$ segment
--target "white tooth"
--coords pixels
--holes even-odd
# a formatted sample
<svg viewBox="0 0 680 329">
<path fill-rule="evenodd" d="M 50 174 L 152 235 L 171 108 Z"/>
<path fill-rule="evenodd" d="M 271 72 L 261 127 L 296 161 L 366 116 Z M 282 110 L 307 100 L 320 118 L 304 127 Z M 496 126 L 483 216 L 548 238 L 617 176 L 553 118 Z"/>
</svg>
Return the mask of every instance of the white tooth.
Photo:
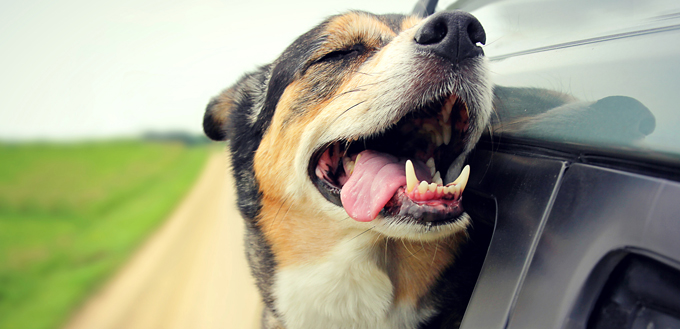
<svg viewBox="0 0 680 329">
<path fill-rule="evenodd" d="M 349 173 L 350 177 L 353 173 L 355 166 L 355 162 L 350 161 L 348 164 Z"/>
<path fill-rule="evenodd" d="M 443 141 L 445 145 L 448 145 L 450 143 L 451 137 L 451 126 L 449 125 L 444 125 L 443 127 L 442 125 L 443 131 Z"/>
<path fill-rule="evenodd" d="M 431 157 L 427 160 L 426 164 L 430 170 L 431 175 L 434 175 L 435 171 L 436 171 L 435 162 L 433 158 Z"/>
<path fill-rule="evenodd" d="M 446 191 L 448 194 L 452 194 L 454 195 L 456 194 L 456 190 L 457 190 L 456 186 L 448 186 L 446 189 L 448 190 Z"/>
<path fill-rule="evenodd" d="M 433 157 L 431 157 L 426 161 L 426 165 L 431 168 L 435 167 L 435 159 L 434 161 Z"/>
<path fill-rule="evenodd" d="M 361 156 L 361 153 L 359 153 L 355 159 L 355 163 L 358 163 Z"/>
<path fill-rule="evenodd" d="M 421 195 L 425 193 L 428 189 L 429 185 L 426 181 L 422 181 L 418 186 L 418 191 Z"/>
<path fill-rule="evenodd" d="M 467 164 L 462 170 L 460 174 L 456 180 L 452 183 L 451 184 L 458 186 L 461 192 L 464 190 L 468 181 L 470 172 L 470 168 Z"/>
<path fill-rule="evenodd" d="M 453 194 L 455 199 L 459 198 L 462 192 L 462 190 L 457 186 L 453 186 L 454 190 Z"/>
<path fill-rule="evenodd" d="M 450 106 L 447 110 L 445 107 L 444 111 L 442 111 L 443 122 L 448 122 L 450 116 L 451 110 Z"/>
<path fill-rule="evenodd" d="M 444 105 L 442 111 L 443 122 L 448 122 L 448 120 L 450 116 L 454 102 L 449 99 L 448 99 Z"/>
<path fill-rule="evenodd" d="M 446 187 L 442 186 L 438 186 L 437 189 L 437 193 L 439 194 L 443 194 L 445 189 L 447 189 Z"/>
<path fill-rule="evenodd" d="M 435 192 L 437 188 L 437 184 L 435 183 L 430 183 L 428 186 L 428 190 L 431 192 Z"/>
<path fill-rule="evenodd" d="M 442 181 L 440 172 L 438 171 L 436 171 L 433 178 L 432 182 L 437 184 L 438 185 L 443 185 L 443 181 Z"/>
<path fill-rule="evenodd" d="M 407 183 L 407 192 L 409 192 L 413 191 L 413 190 L 417 184 L 418 180 L 415 173 L 414 167 L 411 161 L 412 160 L 407 160 L 405 166 L 406 177 Z"/>
<path fill-rule="evenodd" d="M 426 131 L 430 132 L 435 131 L 437 131 L 437 128 L 432 124 L 428 122 L 422 124 L 422 128 Z"/>
<path fill-rule="evenodd" d="M 342 158 L 342 162 L 343 166 L 346 170 L 346 172 L 350 172 L 350 162 L 352 162 L 349 157 L 346 157 L 346 156 Z"/>
</svg>

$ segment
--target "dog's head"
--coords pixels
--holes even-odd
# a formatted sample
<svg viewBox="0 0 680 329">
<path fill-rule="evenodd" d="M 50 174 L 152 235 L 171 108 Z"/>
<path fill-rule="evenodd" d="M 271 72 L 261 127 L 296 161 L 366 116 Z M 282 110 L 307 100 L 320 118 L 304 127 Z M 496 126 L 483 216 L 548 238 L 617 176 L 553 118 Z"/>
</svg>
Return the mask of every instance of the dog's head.
<svg viewBox="0 0 680 329">
<path fill-rule="evenodd" d="M 351 12 L 330 18 L 300 37 L 274 62 L 246 76 L 214 99 L 208 106 L 204 120 L 204 130 L 214 140 L 229 139 L 241 210 L 247 218 L 272 222 L 298 218 L 304 228 L 330 226 L 362 230 L 370 228 L 386 236 L 426 240 L 438 238 L 464 229 L 469 222 L 461 206 L 461 195 L 466 183 L 469 170 L 463 166 L 466 157 L 486 127 L 491 110 L 492 88 L 488 79 L 481 45 L 485 42 L 485 31 L 475 18 L 464 12 L 442 12 L 425 19 L 396 15 L 378 16 L 361 12 Z"/>
</svg>

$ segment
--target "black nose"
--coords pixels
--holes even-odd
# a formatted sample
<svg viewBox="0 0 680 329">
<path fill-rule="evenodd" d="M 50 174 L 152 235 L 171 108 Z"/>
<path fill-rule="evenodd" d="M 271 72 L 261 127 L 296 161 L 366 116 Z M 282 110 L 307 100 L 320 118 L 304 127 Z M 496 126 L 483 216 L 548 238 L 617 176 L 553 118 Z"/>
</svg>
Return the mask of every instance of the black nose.
<svg viewBox="0 0 680 329">
<path fill-rule="evenodd" d="M 481 24 L 475 17 L 468 13 L 460 11 L 455 11 L 451 12 L 440 12 L 429 17 L 427 22 L 416 32 L 415 41 L 421 49 L 435 54 L 448 60 L 453 63 L 457 63 L 465 59 L 483 55 L 483 50 L 477 43 L 485 44 L 486 38 L 485 32 Z"/>
</svg>

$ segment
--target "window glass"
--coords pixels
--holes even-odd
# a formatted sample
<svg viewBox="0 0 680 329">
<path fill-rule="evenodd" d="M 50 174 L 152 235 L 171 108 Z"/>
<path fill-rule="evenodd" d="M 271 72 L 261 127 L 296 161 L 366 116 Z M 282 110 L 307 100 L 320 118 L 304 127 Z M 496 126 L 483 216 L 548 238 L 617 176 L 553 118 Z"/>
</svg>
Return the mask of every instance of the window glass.
<svg viewBox="0 0 680 329">
<path fill-rule="evenodd" d="M 470 12 L 480 20 L 487 33 L 487 43 L 484 50 L 491 63 L 491 73 L 497 86 L 495 106 L 498 113 L 494 125 L 495 132 L 506 136 L 609 148 L 628 149 L 635 152 L 654 152 L 670 154 L 677 159 L 680 154 L 680 28 L 680 0 L 635 1 L 631 0 L 500 0 L 462 0 L 452 3 L 440 3 L 438 9 L 462 9 Z"/>
</svg>

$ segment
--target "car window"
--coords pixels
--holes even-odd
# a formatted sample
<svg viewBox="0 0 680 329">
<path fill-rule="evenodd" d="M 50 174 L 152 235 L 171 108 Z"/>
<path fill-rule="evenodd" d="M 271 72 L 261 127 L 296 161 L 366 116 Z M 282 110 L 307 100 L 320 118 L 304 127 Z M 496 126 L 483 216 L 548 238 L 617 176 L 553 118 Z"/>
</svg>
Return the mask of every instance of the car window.
<svg viewBox="0 0 680 329">
<path fill-rule="evenodd" d="M 491 73 L 497 86 L 495 104 L 497 114 L 493 126 L 495 133 L 507 137 L 593 147 L 622 149 L 643 154 L 658 153 L 680 159 L 680 0 L 635 1 L 631 0 L 501 0 L 461 0 L 453 3 L 440 3 L 438 8 L 461 9 L 472 12 L 483 24 L 487 33 L 487 41 L 484 50 L 491 63 Z"/>
</svg>

